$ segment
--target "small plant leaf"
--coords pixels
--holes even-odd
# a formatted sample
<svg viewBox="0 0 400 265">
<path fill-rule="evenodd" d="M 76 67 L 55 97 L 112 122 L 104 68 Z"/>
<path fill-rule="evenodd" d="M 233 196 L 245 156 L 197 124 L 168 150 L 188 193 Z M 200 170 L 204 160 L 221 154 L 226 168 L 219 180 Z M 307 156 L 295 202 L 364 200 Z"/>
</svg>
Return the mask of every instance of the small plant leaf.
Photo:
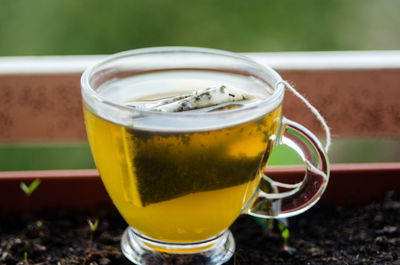
<svg viewBox="0 0 400 265">
<path fill-rule="evenodd" d="M 24 192 L 27 196 L 30 196 L 37 188 L 40 184 L 41 183 L 40 179 L 35 179 L 29 186 L 27 185 L 23 182 L 20 183 L 20 187 Z"/>
<path fill-rule="evenodd" d="M 35 179 L 31 184 L 29 187 L 30 193 L 31 193 L 36 190 L 36 189 L 40 184 L 41 183 L 40 179 Z"/>
<path fill-rule="evenodd" d="M 93 225 L 92 230 L 93 232 L 97 229 L 98 225 L 98 220 L 96 219 Z"/>
<path fill-rule="evenodd" d="M 29 196 L 28 193 L 29 195 L 29 189 L 27 185 L 23 182 L 20 183 L 20 187 L 24 192 L 25 194 Z"/>
<path fill-rule="evenodd" d="M 282 236 L 285 240 L 288 239 L 290 234 L 289 229 L 285 228 L 282 232 Z"/>
<path fill-rule="evenodd" d="M 43 226 L 43 221 L 39 220 L 36 222 L 36 226 L 39 228 L 42 228 Z"/>
</svg>

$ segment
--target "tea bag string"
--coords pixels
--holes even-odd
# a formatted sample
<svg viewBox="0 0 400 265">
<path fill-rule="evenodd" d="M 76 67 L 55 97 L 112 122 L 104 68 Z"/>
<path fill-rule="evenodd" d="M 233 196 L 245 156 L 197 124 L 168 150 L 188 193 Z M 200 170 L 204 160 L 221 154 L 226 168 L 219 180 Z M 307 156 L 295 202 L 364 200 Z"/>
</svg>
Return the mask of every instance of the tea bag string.
<svg viewBox="0 0 400 265">
<path fill-rule="evenodd" d="M 285 80 L 281 80 L 276 83 L 276 86 L 280 84 L 282 84 L 287 88 L 307 106 L 319 121 L 321 124 L 325 132 L 326 138 L 325 148 L 325 152 L 328 152 L 331 144 L 331 136 L 330 129 L 327 124 L 324 118 L 323 117 L 315 107 L 303 96 L 291 85 L 286 81 Z"/>
</svg>

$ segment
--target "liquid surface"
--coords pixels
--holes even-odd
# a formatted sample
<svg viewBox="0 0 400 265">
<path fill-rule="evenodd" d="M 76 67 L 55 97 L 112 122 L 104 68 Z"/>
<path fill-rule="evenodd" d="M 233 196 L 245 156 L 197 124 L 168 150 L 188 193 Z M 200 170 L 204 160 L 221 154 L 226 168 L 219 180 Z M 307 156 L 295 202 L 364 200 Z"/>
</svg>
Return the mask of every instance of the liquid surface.
<svg viewBox="0 0 400 265">
<path fill-rule="evenodd" d="M 253 77 L 245 76 L 229 73 L 218 73 L 206 71 L 168 71 L 164 72 L 149 73 L 121 79 L 113 79 L 105 83 L 96 90 L 105 101 L 127 106 L 147 104 L 153 106 L 169 98 L 189 94 L 210 87 L 217 86 L 223 84 L 233 90 L 242 91 L 252 96 L 252 100 L 247 100 L 246 104 L 242 104 L 240 109 L 255 108 L 255 110 L 241 113 L 237 115 L 225 115 L 223 111 L 219 112 L 224 117 L 210 119 L 211 114 L 198 116 L 188 119 L 184 115 L 192 115 L 189 111 L 178 112 L 183 115 L 173 116 L 173 121 L 166 115 L 153 115 L 149 116 L 138 112 L 135 117 L 125 117 L 126 112 L 115 114 L 114 110 L 103 110 L 96 107 L 96 113 L 101 117 L 112 122 L 130 127 L 140 128 L 144 130 L 167 131 L 202 131 L 232 126 L 248 121 L 256 119 L 268 112 L 272 111 L 279 106 L 280 101 L 276 100 L 267 104 L 258 104 L 263 100 L 269 99 L 273 93 L 274 90 L 265 83 Z M 133 110 L 136 107 L 128 107 Z"/>
<path fill-rule="evenodd" d="M 109 100 L 121 104 L 126 104 L 129 102 L 142 101 L 155 101 L 162 100 L 169 97 L 187 94 L 210 87 L 217 86 L 222 83 L 233 89 L 240 91 L 245 91 L 253 95 L 260 100 L 267 98 L 273 94 L 273 89 L 263 82 L 253 77 L 227 73 L 219 73 L 208 71 L 194 71 L 187 70 L 183 71 L 171 71 L 143 74 L 122 79 L 112 80 L 107 82 L 97 89 L 97 92 Z"/>
<path fill-rule="evenodd" d="M 170 242 L 192 242 L 201 241 L 217 235 L 227 229 L 248 204 L 256 191 L 279 125 L 282 108 L 278 107 L 270 112 L 248 121 L 238 123 L 234 126 L 224 126 L 222 120 L 218 129 L 181 131 L 178 127 L 176 131 L 167 131 L 147 130 L 135 127 L 135 120 L 132 126 L 124 126 L 92 114 L 85 105 L 84 112 L 88 136 L 96 163 L 103 181 L 113 201 L 126 221 L 139 232 L 153 239 Z M 111 92 L 110 88 L 103 88 L 103 92 L 114 96 L 113 100 L 131 102 L 139 99 L 131 96 L 134 89 L 147 90 L 149 97 L 147 98 L 140 93 L 140 100 L 159 100 L 165 97 L 166 93 L 155 95 L 153 90 L 159 87 L 165 87 L 169 96 L 189 91 L 188 84 L 191 83 L 191 87 L 210 85 L 217 81 L 221 83 L 221 77 L 217 80 L 202 78 L 200 86 L 196 80 L 181 79 L 173 90 L 172 80 L 177 78 L 176 73 L 171 77 L 163 73 L 164 78 L 143 80 L 143 84 L 151 82 L 151 87 L 126 84 L 122 90 L 128 94 L 124 97 L 120 91 Z M 258 98 L 269 96 L 258 87 L 252 95 Z M 242 80 L 241 85 L 254 82 L 254 80 Z M 255 87 L 261 85 L 256 82 Z"/>
</svg>

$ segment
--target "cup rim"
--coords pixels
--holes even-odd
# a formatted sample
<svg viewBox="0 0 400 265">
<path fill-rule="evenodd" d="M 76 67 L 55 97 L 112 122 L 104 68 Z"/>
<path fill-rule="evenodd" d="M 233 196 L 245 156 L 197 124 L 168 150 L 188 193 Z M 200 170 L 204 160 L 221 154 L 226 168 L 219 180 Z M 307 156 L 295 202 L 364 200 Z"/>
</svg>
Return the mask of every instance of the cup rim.
<svg viewBox="0 0 400 265">
<path fill-rule="evenodd" d="M 267 65 L 261 64 L 246 56 L 241 54 L 218 49 L 187 46 L 159 46 L 157 47 L 151 47 L 135 49 L 119 52 L 108 56 L 104 59 L 88 67 L 83 73 L 81 77 L 81 88 L 83 94 L 87 94 L 93 99 L 99 103 L 102 104 L 125 111 L 140 113 L 148 115 L 155 115 L 172 116 L 179 115 L 180 117 L 189 116 L 197 116 L 198 113 L 195 114 L 190 112 L 159 112 L 150 110 L 134 109 L 132 107 L 111 101 L 97 92 L 90 84 L 89 79 L 92 74 L 99 68 L 111 62 L 128 57 L 138 55 L 159 53 L 166 52 L 189 52 L 201 54 L 201 53 L 222 56 L 226 56 L 244 61 L 255 66 L 264 72 L 268 72 L 277 81 L 273 85 L 274 90 L 272 95 L 251 106 L 232 110 L 228 112 L 241 112 L 252 109 L 267 105 L 283 96 L 284 92 L 284 84 L 280 82 L 284 79 L 273 69 Z M 220 112 L 205 112 L 201 115 L 220 115 Z"/>
</svg>

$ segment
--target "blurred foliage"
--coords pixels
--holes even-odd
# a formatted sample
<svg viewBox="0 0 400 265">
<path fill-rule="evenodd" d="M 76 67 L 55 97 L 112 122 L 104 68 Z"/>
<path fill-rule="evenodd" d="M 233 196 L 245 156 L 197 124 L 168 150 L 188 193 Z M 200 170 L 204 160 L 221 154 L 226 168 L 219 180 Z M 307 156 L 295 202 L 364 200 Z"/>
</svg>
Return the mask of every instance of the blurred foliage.
<svg viewBox="0 0 400 265">
<path fill-rule="evenodd" d="M 20 143 L 0 144 L 0 171 L 27 170 L 45 170 L 68 169 L 81 169 L 96 168 L 91 154 L 90 148 L 87 142 L 41 143 L 26 143 L 22 142 Z M 279 146 L 274 150 L 268 165 L 279 165 L 302 164 L 301 160 L 294 151 L 284 146 Z"/>
<path fill-rule="evenodd" d="M 65 143 L 22 143 L 0 144 L 0 171 L 27 170 L 46 170 L 69 169 L 82 169 L 95 168 L 95 166 L 88 143 L 84 142 L 81 143 L 77 142 L 73 143 L 67 142 Z"/>
<path fill-rule="evenodd" d="M 187 0 L 120 0 L 114 1 L 96 0 L 0 0 L 0 56 L 43 55 L 107 54 L 140 47 L 173 45 L 186 46 L 199 46 L 224 49 L 239 52 L 327 50 L 400 49 L 400 1 L 396 0 L 305 0 L 301 1 L 287 0 L 274 1 L 270 0 L 203 0 L 199 1 Z"/>
<path fill-rule="evenodd" d="M 65 169 L 82 169 L 95 168 L 95 164 L 93 160 L 88 142 L 72 142 L 56 143 L 52 142 L 40 143 L 22 143 L 0 143 L 0 171 L 26 170 Z M 332 148 L 329 153 L 331 163 L 369 163 L 400 162 L 400 141 L 396 140 L 380 139 L 370 138 L 372 139 L 343 139 L 339 141 L 334 141 Z M 287 165 L 299 165 L 303 164 L 301 158 L 291 149 L 287 146 L 281 145 L 275 147 L 268 162 L 268 166 Z"/>
</svg>

